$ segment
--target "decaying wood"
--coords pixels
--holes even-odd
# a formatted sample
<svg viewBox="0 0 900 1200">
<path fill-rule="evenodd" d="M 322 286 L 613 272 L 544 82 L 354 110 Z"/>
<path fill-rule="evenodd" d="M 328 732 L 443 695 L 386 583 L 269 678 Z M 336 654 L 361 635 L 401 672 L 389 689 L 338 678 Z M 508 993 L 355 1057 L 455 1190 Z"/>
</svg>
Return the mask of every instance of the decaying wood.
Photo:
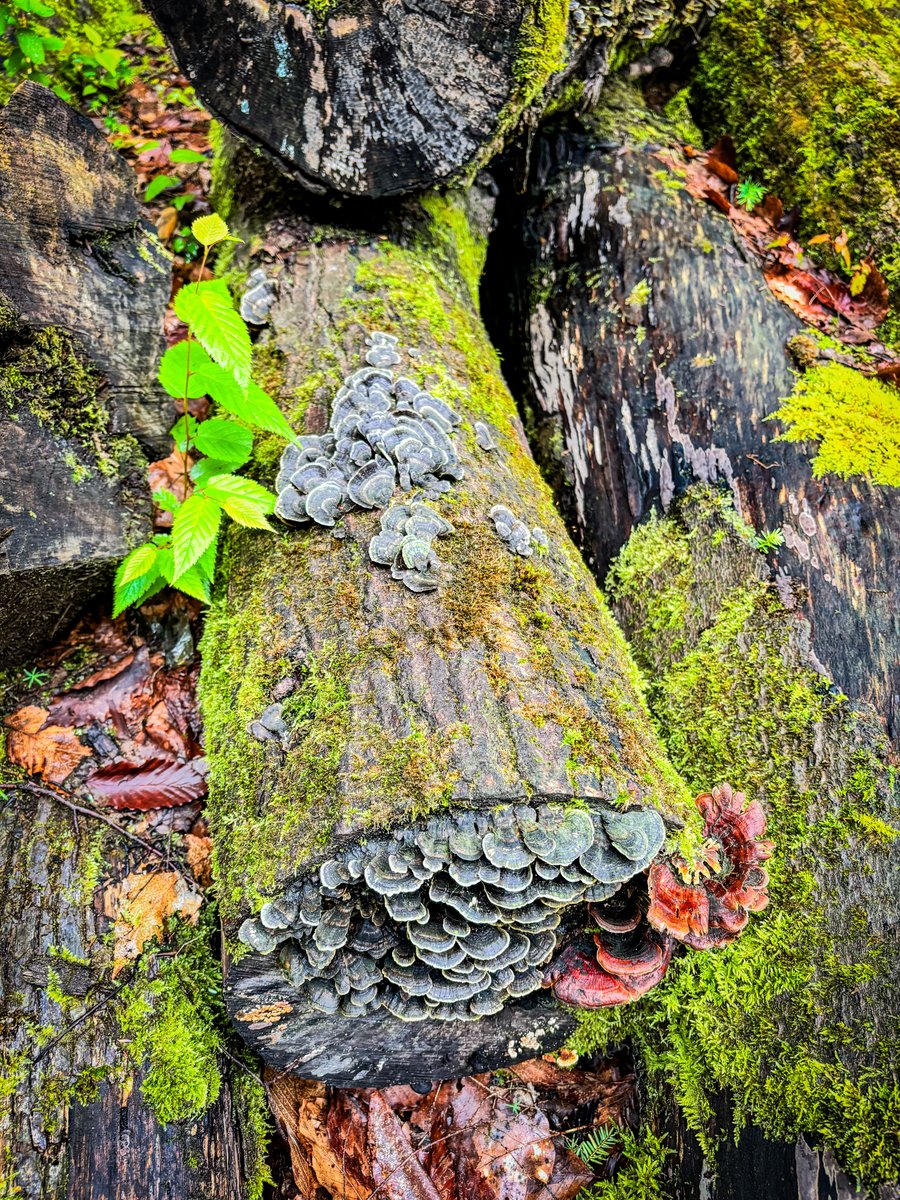
<svg viewBox="0 0 900 1200">
<path fill-rule="evenodd" d="M 0 309 L 0 663 L 24 663 L 53 636 L 62 633 L 109 580 L 115 563 L 150 531 L 144 457 L 133 435 L 150 442 L 163 436 L 168 422 L 153 381 L 161 347 L 161 324 L 169 289 L 169 265 L 136 203 L 132 173 L 95 128 L 46 89 L 24 83 L 0 114 Z"/>
<path fill-rule="evenodd" d="M 900 530 L 900 507 L 893 489 L 859 479 L 813 478 L 810 447 L 776 442 L 777 425 L 765 419 L 793 389 L 796 374 L 784 343 L 802 327 L 797 319 L 768 293 L 755 261 L 745 258 L 724 217 L 686 194 L 650 151 L 599 145 L 590 133 L 558 128 L 540 137 L 530 194 L 520 229 L 525 248 L 513 296 L 515 352 L 506 356 L 534 414 L 537 436 L 559 484 L 558 495 L 589 559 L 601 576 L 637 521 L 654 507 L 666 510 L 677 492 L 694 480 L 728 485 L 741 515 L 758 529 L 781 530 L 785 541 L 776 556 L 779 589 L 785 603 L 811 621 L 813 653 L 825 671 L 850 697 L 872 700 L 896 735 L 900 692 L 896 546 Z"/>
<path fill-rule="evenodd" d="M 130 975 L 111 984 L 104 940 L 110 927 L 98 891 L 100 870 L 106 883 L 129 870 L 133 852 L 125 840 L 88 816 L 71 813 L 51 799 L 10 788 L 0 816 L 0 894 L 4 915 L 0 933 L 0 1030 L 6 1098 L 0 1109 L 0 1149 L 8 1194 L 34 1200 L 126 1200 L 138 1195 L 153 1200 L 171 1196 L 239 1200 L 243 1195 L 243 1162 L 237 1118 L 227 1080 L 216 1103 L 197 1120 L 161 1126 L 141 1095 L 142 1071 L 127 1064 L 127 1048 L 116 1021 L 116 1002 Z"/>
<path fill-rule="evenodd" d="M 307 411 L 306 429 L 323 429 L 338 384 L 363 364 L 366 333 L 380 327 L 399 337 L 400 371 L 432 385 L 457 410 L 464 424 L 453 437 L 466 477 L 432 505 L 452 522 L 453 532 L 435 543 L 442 561 L 437 590 L 416 595 L 369 557 L 369 541 L 379 527 L 379 512 L 349 511 L 338 533 L 311 525 L 270 539 L 238 532 L 229 540 L 222 591 L 206 625 L 202 689 L 210 774 L 210 821 L 218 858 L 228 931 L 353 839 L 402 828 L 433 814 L 519 803 L 574 800 L 602 806 L 623 795 L 678 819 L 690 811 L 656 744 L 618 632 L 611 623 L 542 483 L 470 298 L 447 262 L 436 261 L 429 250 L 337 235 L 326 245 L 311 245 L 282 222 L 270 224 L 256 262 L 278 282 L 263 345 L 281 355 L 285 398 L 320 364 L 334 362 Z M 570 1018 L 536 994 L 478 1021 L 403 1022 L 382 1011 L 349 1020 L 308 1009 L 274 954 L 245 951 L 228 965 L 226 997 L 238 1029 L 269 1062 L 301 1074 L 346 1084 L 427 1083 L 527 1057 L 563 1042 Z M 495 504 L 504 504 L 529 526 L 547 531 L 549 551 L 520 559 L 500 538 L 488 514 Z M 259 721 L 280 703 L 279 731 L 269 735 Z M 476 439 L 475 422 L 484 422 L 497 449 L 483 449 Z"/>
</svg>

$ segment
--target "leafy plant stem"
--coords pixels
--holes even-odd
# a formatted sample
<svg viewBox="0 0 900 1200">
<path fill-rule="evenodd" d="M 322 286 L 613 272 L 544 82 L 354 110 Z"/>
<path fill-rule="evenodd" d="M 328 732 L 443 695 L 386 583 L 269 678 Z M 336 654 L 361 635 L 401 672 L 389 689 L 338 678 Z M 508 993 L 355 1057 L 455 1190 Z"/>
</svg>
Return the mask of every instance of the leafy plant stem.
<svg viewBox="0 0 900 1200">
<path fill-rule="evenodd" d="M 184 393 L 183 398 L 184 437 L 184 446 L 182 454 L 182 460 L 184 484 L 184 492 L 187 496 L 190 481 L 189 472 L 189 440 L 188 435 L 189 421 L 190 359 L 193 337 L 192 330 L 188 327 L 186 355 Z M 204 245 L 204 251 L 194 291 L 198 291 L 203 277 L 209 253 L 210 247 Z"/>
</svg>

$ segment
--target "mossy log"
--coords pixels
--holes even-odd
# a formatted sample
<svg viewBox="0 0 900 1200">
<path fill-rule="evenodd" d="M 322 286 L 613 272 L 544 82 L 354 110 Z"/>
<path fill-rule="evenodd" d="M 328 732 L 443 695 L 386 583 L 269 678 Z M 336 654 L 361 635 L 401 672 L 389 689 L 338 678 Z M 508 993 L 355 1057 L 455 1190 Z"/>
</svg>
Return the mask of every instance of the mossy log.
<svg viewBox="0 0 900 1200">
<path fill-rule="evenodd" d="M 727 492 L 693 487 L 662 520 L 652 518 L 638 526 L 610 572 L 606 591 L 650 686 L 650 705 L 668 751 L 691 785 L 705 778 L 728 778 L 764 805 L 775 853 L 768 863 L 770 902 L 737 944 L 720 954 L 676 960 L 659 988 L 609 1022 L 588 1017 L 578 1035 L 583 1049 L 631 1035 L 662 1086 L 653 1120 L 672 1135 L 677 1157 L 659 1166 L 677 1200 L 699 1200 L 717 1174 L 715 1195 L 730 1200 L 763 1191 L 774 1200 L 857 1194 L 847 1177 L 863 1180 L 866 1196 L 894 1198 L 900 1167 L 896 975 L 900 954 L 897 847 L 900 799 L 893 754 L 872 706 L 853 702 L 832 687 L 810 658 L 810 625 L 794 610 L 784 609 L 763 557 L 737 523 Z M 744 1131 L 735 1145 L 734 1122 Z"/>
<path fill-rule="evenodd" d="M 578 8 L 571 25 L 567 0 L 491 0 L 479 5 L 457 5 L 438 0 L 426 5 L 401 5 L 374 0 L 347 5 L 335 0 L 276 5 L 237 0 L 224 10 L 215 0 L 203 0 L 187 10 L 175 0 L 149 0 L 149 10 L 172 45 L 175 56 L 211 111 L 234 131 L 268 152 L 280 167 L 311 191 L 374 197 L 398 195 L 444 183 L 486 162 L 531 104 L 539 107 L 576 77 L 590 88 L 600 88 L 613 47 L 628 36 L 657 40 L 668 25 L 697 19 L 705 0 L 617 0 Z"/>
<path fill-rule="evenodd" d="M 667 510 L 677 492 L 696 481 L 730 487 L 740 515 L 760 531 L 780 531 L 784 543 L 773 551 L 781 598 L 812 623 L 812 651 L 828 676 L 851 697 L 870 700 L 886 719 L 892 736 L 900 729 L 900 619 L 896 593 L 900 492 L 863 475 L 814 477 L 814 445 L 776 441 L 781 425 L 768 419 L 796 386 L 796 369 L 785 343 L 828 361 L 836 349 L 800 333 L 801 322 L 769 294 L 758 266 L 743 255 L 724 216 L 691 197 L 651 151 L 598 138 L 590 129 L 569 127 L 549 130 L 536 145 L 530 191 L 511 233 L 525 248 L 511 257 L 508 239 L 497 248 L 500 286 L 512 292 L 507 362 L 532 414 L 538 446 L 589 561 L 601 576 L 635 524 L 652 509 Z M 508 261 L 518 266 L 510 281 Z"/>
<path fill-rule="evenodd" d="M 411 838 L 430 820 L 501 822 L 517 806 L 550 804 L 579 828 L 591 813 L 661 814 L 673 829 L 691 818 L 685 792 L 660 751 L 625 644 L 567 534 L 535 464 L 459 265 L 475 245 L 460 207 L 435 198 L 431 226 L 418 206 L 407 211 L 406 230 L 418 227 L 418 238 L 367 240 L 336 230 L 321 244 L 275 218 L 260 235 L 252 265 L 266 270 L 278 291 L 258 353 L 289 417 L 310 433 L 324 432 L 343 381 L 364 366 L 374 330 L 396 337 L 397 369 L 461 418 L 449 436 L 464 476 L 427 503 L 452 527 L 435 538 L 434 591 L 409 591 L 409 570 L 378 565 L 369 550 L 386 514 L 345 504 L 337 531 L 314 524 L 266 535 L 241 530 L 229 533 L 221 567 L 222 586 L 206 623 L 201 689 L 210 773 L 209 812 L 228 942 L 225 998 L 238 1029 L 268 1062 L 296 1073 L 344 1084 L 427 1083 L 523 1058 L 562 1042 L 573 1020 L 541 995 L 539 971 L 513 986 L 532 993 L 474 1021 L 470 1010 L 412 1022 L 409 1007 L 398 1018 L 369 995 L 370 1010 L 350 1017 L 329 986 L 315 1001 L 296 942 L 283 928 L 303 908 L 320 906 L 318 868 L 351 846 L 348 871 L 372 888 L 371 857 L 385 838 L 400 840 L 388 853 L 416 855 Z M 515 554 L 489 515 L 498 504 L 510 509 L 535 536 L 534 554 Z M 451 887 L 466 916 L 482 930 L 499 921 L 471 915 L 491 889 L 483 875 Z M 333 865 L 322 868 L 324 894 L 349 884 L 350 875 Z M 280 445 L 261 451 L 260 478 L 274 480 Z M 437 848 L 408 870 L 439 874 Z M 389 894 L 386 936 L 395 937 L 400 923 Z M 328 921 L 343 925 L 335 944 L 347 942 L 347 915 L 334 911 Z M 309 949 L 314 968 L 338 969 L 333 948 L 327 963 Z M 535 859 L 511 831 L 529 876 Z M 400 482 L 390 512 L 422 492 L 403 492 Z M 440 907 L 432 878 L 430 925 Z M 306 877 L 312 895 L 289 892 Z M 547 550 L 539 553 L 538 527 L 545 532 Z"/>
<path fill-rule="evenodd" d="M 3 1048 L 0 1096 L 0 1193 L 29 1200 L 160 1200 L 172 1196 L 206 1200 L 242 1200 L 245 1195 L 245 1133 L 239 1130 L 239 1103 L 223 1062 L 221 1091 L 214 1103 L 194 1119 L 162 1124 L 152 1112 L 142 1091 L 147 1069 L 129 1056 L 129 1038 L 122 1034 L 120 1016 L 130 994 L 129 970 L 121 979 L 110 982 L 109 918 L 104 915 L 103 893 L 127 873 L 134 859 L 127 844 L 105 826 L 78 818 L 53 799 L 37 798 L 10 786 L 0 820 L 0 896 L 4 917 L 0 930 L 0 1042 Z"/>
<path fill-rule="evenodd" d="M 20 663 L 75 620 L 88 601 L 109 581 L 115 562 L 149 533 L 149 497 L 145 479 L 146 461 L 136 438 L 151 444 L 169 424 L 152 380 L 155 374 L 170 276 L 166 258 L 136 203 L 132 172 L 92 125 L 49 91 L 31 83 L 20 86 L 0 115 L 0 581 L 0 663 Z"/>
</svg>

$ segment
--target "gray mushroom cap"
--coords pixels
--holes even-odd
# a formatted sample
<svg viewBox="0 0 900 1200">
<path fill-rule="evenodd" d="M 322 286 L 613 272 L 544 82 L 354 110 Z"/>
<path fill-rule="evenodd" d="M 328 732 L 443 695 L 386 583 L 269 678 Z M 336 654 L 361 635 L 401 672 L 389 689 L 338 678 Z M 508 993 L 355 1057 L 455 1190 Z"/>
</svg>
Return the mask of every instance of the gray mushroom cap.
<svg viewBox="0 0 900 1200">
<path fill-rule="evenodd" d="M 635 862 L 648 863 L 659 851 L 665 840 L 665 828 L 659 813 L 649 808 L 637 808 L 626 811 L 606 811 L 603 815 L 603 823 L 610 840 L 617 850 L 627 858 Z"/>
</svg>

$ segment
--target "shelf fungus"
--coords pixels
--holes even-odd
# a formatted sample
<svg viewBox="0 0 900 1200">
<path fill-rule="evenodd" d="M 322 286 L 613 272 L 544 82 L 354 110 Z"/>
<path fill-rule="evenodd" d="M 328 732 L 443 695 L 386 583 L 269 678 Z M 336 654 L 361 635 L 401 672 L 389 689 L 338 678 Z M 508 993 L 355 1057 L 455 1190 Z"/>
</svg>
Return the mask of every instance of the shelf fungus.
<svg viewBox="0 0 900 1200">
<path fill-rule="evenodd" d="M 341 516 L 353 509 L 380 509 L 388 506 L 397 486 L 406 493 L 419 488 L 428 499 L 435 499 L 465 475 L 452 441 L 461 419 L 450 406 L 405 376 L 395 377 L 392 368 L 401 361 L 393 335 L 372 333 L 365 358 L 367 365 L 349 375 L 333 399 L 329 433 L 300 436 L 283 451 L 276 486 L 278 497 L 275 514 L 292 525 L 311 522 L 332 528 Z"/>
<path fill-rule="evenodd" d="M 768 902 L 768 875 L 762 865 L 773 853 L 773 843 L 762 839 L 766 829 L 765 814 L 757 801 L 746 804 L 746 796 L 724 784 L 698 797 L 696 803 L 705 820 L 706 852 L 700 864 L 690 864 L 677 855 L 653 864 L 649 874 L 650 905 L 647 916 L 653 927 L 668 934 L 694 949 L 703 950 L 726 945 L 735 939 L 747 924 L 750 912 L 763 910 Z"/>
<path fill-rule="evenodd" d="M 539 527 L 530 528 L 506 507 L 501 505 L 496 505 L 488 512 L 497 533 L 510 551 L 524 557 L 532 556 L 536 547 L 539 551 L 547 551 L 549 543 L 545 531 Z"/>
<path fill-rule="evenodd" d="M 654 987 L 665 975 L 677 941 L 699 951 L 731 943 L 747 924 L 749 913 L 766 907 L 768 877 L 761 864 L 771 856 L 773 843 L 762 840 L 766 822 L 761 806 L 724 785 L 698 797 L 696 802 L 705 820 L 706 848 L 701 863 L 689 865 L 677 854 L 651 862 L 646 887 L 636 881 L 603 903 L 590 903 L 587 910 L 594 926 L 593 947 L 583 931 L 567 944 L 545 971 L 545 983 L 559 1001 L 581 1008 L 596 1008 L 628 1003 Z"/>
<path fill-rule="evenodd" d="M 646 870 L 664 843 L 664 822 L 655 810 L 638 806 L 627 810 L 546 804 L 538 807 L 509 805 L 482 811 L 462 810 L 403 830 L 354 842 L 320 865 L 318 873 L 299 880 L 240 926 L 239 939 L 258 955 L 277 956 L 298 1004 L 325 1014 L 355 1018 L 383 1009 L 403 1021 L 472 1021 L 499 1013 L 505 1005 L 540 989 L 561 932 L 585 901 L 601 902 L 614 895 L 625 882 Z M 610 943 L 609 955 L 628 955 L 629 949 Z M 648 962 L 647 973 L 660 967 Z"/>
<path fill-rule="evenodd" d="M 368 549 L 369 557 L 373 563 L 391 567 L 392 575 L 414 593 L 434 590 L 438 585 L 441 562 L 433 548 L 433 540 L 453 532 L 453 525 L 421 501 L 406 505 L 393 505 L 380 518 L 381 530 L 371 538 Z"/>
<path fill-rule="evenodd" d="M 278 294 L 277 282 L 268 278 L 262 269 L 257 268 L 250 273 L 247 280 L 247 289 L 241 297 L 239 307 L 241 316 L 245 322 L 259 326 L 265 325 L 269 319 L 269 314 Z"/>
</svg>

